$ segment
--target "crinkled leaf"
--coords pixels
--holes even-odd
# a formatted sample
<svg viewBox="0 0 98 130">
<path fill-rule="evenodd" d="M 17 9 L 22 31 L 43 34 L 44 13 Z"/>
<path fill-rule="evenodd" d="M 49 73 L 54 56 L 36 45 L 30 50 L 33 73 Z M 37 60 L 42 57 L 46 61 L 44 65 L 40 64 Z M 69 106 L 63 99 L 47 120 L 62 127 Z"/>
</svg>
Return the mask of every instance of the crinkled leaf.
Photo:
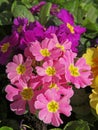
<svg viewBox="0 0 98 130">
<path fill-rule="evenodd" d="M 97 23 L 93 23 L 88 19 L 87 19 L 83 22 L 83 26 L 85 26 L 88 30 L 98 32 L 98 24 Z"/>
<path fill-rule="evenodd" d="M 68 122 L 66 126 L 65 126 L 63 130 L 90 130 L 90 128 L 87 122 L 82 120 L 77 120 L 79 121 L 72 121 Z"/>
<path fill-rule="evenodd" d="M 98 17 L 97 9 L 93 6 L 95 5 L 90 4 L 90 5 L 86 14 L 86 18 L 88 18 L 92 23 L 96 23 L 96 20 Z"/>
<path fill-rule="evenodd" d="M 60 5 L 61 5 L 62 8 L 65 2 L 65 0 L 46 0 L 52 3 L 54 3 Z"/>
<path fill-rule="evenodd" d="M 7 10 L 10 10 L 11 4 L 12 3 L 8 1 L 10 0 L 0 0 L 0 12 Z"/>
<path fill-rule="evenodd" d="M 10 25 L 12 22 L 12 16 L 11 12 L 5 11 L 4 11 L 0 13 L 0 25 Z"/>
<path fill-rule="evenodd" d="M 27 8 L 31 8 L 33 5 L 38 4 L 38 0 L 35 1 L 31 0 L 22 0 L 22 2 Z"/>
<path fill-rule="evenodd" d="M 34 20 L 34 18 L 31 12 L 27 9 L 25 5 L 24 5 L 20 2 L 14 2 L 11 9 L 12 13 L 14 17 L 19 17 L 17 16 L 28 18 L 29 21 L 33 22 Z"/>
<path fill-rule="evenodd" d="M 0 128 L 0 130 L 14 130 L 12 128 L 5 126 L 4 126 Z"/>
<path fill-rule="evenodd" d="M 76 22 L 77 20 L 77 16 L 78 14 L 79 2 L 80 4 L 79 0 L 76 0 L 72 1 L 66 1 L 64 5 L 64 8 L 68 10 L 74 15 L 75 19 Z"/>
<path fill-rule="evenodd" d="M 47 3 L 41 8 L 39 18 L 40 16 L 40 21 L 44 26 L 46 24 L 49 18 L 51 6 L 52 4 L 48 2 L 49 3 Z"/>
</svg>

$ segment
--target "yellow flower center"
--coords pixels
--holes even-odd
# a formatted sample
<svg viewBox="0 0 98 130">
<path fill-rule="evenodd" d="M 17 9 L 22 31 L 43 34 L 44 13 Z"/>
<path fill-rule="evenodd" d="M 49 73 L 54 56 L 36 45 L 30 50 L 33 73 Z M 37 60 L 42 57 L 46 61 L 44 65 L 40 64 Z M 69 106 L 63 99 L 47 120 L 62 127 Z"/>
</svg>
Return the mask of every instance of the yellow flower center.
<svg viewBox="0 0 98 130">
<path fill-rule="evenodd" d="M 52 76 L 56 74 L 56 71 L 54 67 L 48 66 L 50 67 L 47 67 L 45 71 L 48 76 Z"/>
<path fill-rule="evenodd" d="M 53 100 L 51 101 L 47 104 L 47 107 L 48 111 L 54 113 L 58 111 L 59 107 L 59 103 Z"/>
<path fill-rule="evenodd" d="M 32 89 L 32 88 L 25 87 L 21 93 L 22 99 L 25 100 L 31 100 L 34 94 L 34 93 Z"/>
<path fill-rule="evenodd" d="M 21 33 L 23 28 L 23 26 L 21 24 L 17 29 L 18 33 Z"/>
<path fill-rule="evenodd" d="M 5 53 L 5 51 L 6 53 L 8 49 L 10 45 L 10 43 L 9 42 L 6 43 L 1 46 L 1 52 Z"/>
<path fill-rule="evenodd" d="M 58 43 L 57 42 L 56 47 L 62 50 L 62 51 L 66 51 L 65 50 L 64 46 Z"/>
<path fill-rule="evenodd" d="M 18 65 L 18 67 L 16 69 L 17 73 L 20 75 L 24 74 L 26 70 L 26 67 L 23 65 L 22 64 Z"/>
<path fill-rule="evenodd" d="M 71 33 L 74 34 L 75 32 L 74 31 L 74 27 L 69 23 L 67 23 L 67 26 Z"/>
<path fill-rule="evenodd" d="M 50 53 L 48 49 L 46 47 L 45 49 L 41 49 L 40 51 L 41 55 L 45 57 L 49 57 L 50 55 Z"/>
<path fill-rule="evenodd" d="M 51 83 L 49 86 L 50 89 L 54 88 L 58 89 L 58 87 L 55 83 Z"/>
<path fill-rule="evenodd" d="M 75 67 L 72 63 L 69 67 L 70 72 L 72 76 L 76 77 L 80 75 L 78 68 L 79 67 Z"/>
</svg>

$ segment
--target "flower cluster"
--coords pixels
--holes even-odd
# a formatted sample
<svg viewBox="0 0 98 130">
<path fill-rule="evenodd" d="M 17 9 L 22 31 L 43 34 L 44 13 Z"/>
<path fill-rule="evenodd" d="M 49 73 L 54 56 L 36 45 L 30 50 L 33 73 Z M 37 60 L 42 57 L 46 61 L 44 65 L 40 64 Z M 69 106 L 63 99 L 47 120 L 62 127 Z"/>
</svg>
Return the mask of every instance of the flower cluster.
<svg viewBox="0 0 98 130">
<path fill-rule="evenodd" d="M 79 42 L 81 35 L 87 30 L 79 25 L 75 25 L 73 16 L 67 10 L 63 9 L 59 11 L 54 11 L 54 7 L 56 10 L 56 6 L 52 6 L 51 11 L 51 15 L 55 15 L 58 19 L 62 21 L 59 26 L 53 25 L 46 27 L 42 25 L 37 21 L 32 22 L 28 22 L 28 18 L 15 18 L 13 23 L 11 36 L 4 38 L 0 43 L 0 64 L 6 65 L 6 70 L 7 76 L 10 82 L 11 83 L 6 86 L 5 90 L 7 94 L 6 97 L 11 102 L 10 106 L 11 110 L 15 112 L 16 114 L 20 115 L 24 114 L 27 108 L 29 108 L 30 113 L 35 114 L 38 110 L 38 118 L 47 124 L 51 124 L 55 126 L 58 126 L 63 123 L 63 121 L 60 116 L 61 113 L 68 117 L 71 115 L 72 107 L 70 103 L 70 100 L 74 93 L 73 87 L 80 88 L 84 88 L 92 83 L 91 68 L 86 62 L 85 57 L 78 57 L 78 48 Z M 39 11 L 39 7 L 44 5 L 46 3 L 43 3 L 37 7 L 31 9 L 31 11 L 35 12 L 35 10 Z"/>
</svg>

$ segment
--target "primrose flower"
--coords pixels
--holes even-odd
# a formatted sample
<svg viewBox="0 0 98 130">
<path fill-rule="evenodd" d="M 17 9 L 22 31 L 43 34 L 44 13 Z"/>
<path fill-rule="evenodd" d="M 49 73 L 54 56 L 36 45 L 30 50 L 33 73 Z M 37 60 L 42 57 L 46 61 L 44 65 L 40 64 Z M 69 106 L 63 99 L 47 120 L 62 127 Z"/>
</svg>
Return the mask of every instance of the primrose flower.
<svg viewBox="0 0 98 130">
<path fill-rule="evenodd" d="M 70 100 L 64 96 L 62 99 L 60 95 L 58 95 L 58 94 L 56 90 L 57 89 L 48 89 L 43 95 L 42 93 L 37 96 L 37 100 L 36 100 L 34 105 L 37 110 L 38 108 L 39 112 L 39 116 L 38 114 L 40 121 L 41 119 L 44 123 L 48 124 L 50 123 L 55 126 L 58 126 L 63 123 L 63 122 L 60 117 L 60 113 L 61 113 L 67 116 L 67 117 L 71 115 L 71 111 L 72 109 L 69 103 L 70 103 Z"/>
<path fill-rule="evenodd" d="M 13 52 L 13 50 L 17 44 L 18 42 L 18 35 L 14 33 L 10 36 L 5 37 L 1 42 L 0 40 L 0 64 L 6 64 L 8 61 L 10 57 L 12 52 Z"/>
<path fill-rule="evenodd" d="M 25 46 L 26 46 L 24 42 L 25 42 L 24 39 L 24 34 L 27 29 L 28 21 L 28 20 L 29 19 L 25 18 L 18 17 L 14 19 L 12 28 L 12 32 L 16 33 L 18 36 L 19 43 L 18 48 L 24 50 Z"/>
<path fill-rule="evenodd" d="M 75 38 L 79 39 L 80 37 L 78 36 L 86 31 L 87 30 L 83 27 L 81 27 L 78 25 L 79 26 L 74 25 L 74 17 L 71 15 L 73 14 L 71 14 L 66 10 L 65 9 L 61 9 L 57 16 L 63 23 L 64 21 L 64 23 L 69 30 L 71 34 L 77 34 L 77 37 Z"/>
<path fill-rule="evenodd" d="M 92 76 L 91 75 L 91 67 L 87 64 L 86 63 L 85 59 L 83 57 L 78 59 L 78 60 L 75 61 L 75 54 L 71 51 L 67 51 L 65 55 L 64 59 L 61 59 L 61 63 L 64 64 L 65 64 L 65 77 L 68 83 L 69 82 L 70 82 L 74 84 L 76 88 L 80 88 L 81 87 L 83 88 L 89 85 L 91 85 Z"/>
<path fill-rule="evenodd" d="M 97 87 L 93 89 L 92 90 L 92 95 L 91 93 L 89 97 L 90 99 L 90 105 L 94 110 L 95 108 L 97 115 L 98 113 L 98 87 Z"/>
<path fill-rule="evenodd" d="M 28 57 L 24 63 L 23 55 L 21 54 L 17 54 L 19 55 L 14 55 L 13 60 L 13 62 L 9 62 L 6 66 L 6 69 L 7 77 L 10 79 L 11 83 L 15 83 L 17 81 L 21 79 L 24 80 L 29 80 L 31 75 L 32 75 L 32 70 L 31 63 L 32 65 L 32 60 Z"/>
<path fill-rule="evenodd" d="M 33 42 L 30 48 L 31 51 L 33 56 L 35 56 L 36 61 L 39 61 L 51 58 L 51 59 L 55 59 L 59 57 L 61 53 L 60 52 L 56 47 L 55 44 L 59 42 L 57 40 L 54 36 L 53 38 L 46 38 L 40 43 L 37 41 Z"/>
<path fill-rule="evenodd" d="M 33 79 L 31 83 L 31 81 L 26 83 L 20 80 L 18 80 L 20 81 L 13 85 L 7 85 L 5 90 L 7 94 L 6 97 L 8 100 L 12 102 L 10 105 L 11 110 L 15 112 L 16 114 L 20 115 L 24 114 L 26 110 L 26 107 L 28 104 L 30 112 L 33 113 L 35 112 L 34 103 L 35 100 L 38 92 L 38 89 L 37 91 L 35 86 L 33 86 Z"/>
<path fill-rule="evenodd" d="M 94 48 L 93 46 L 92 48 L 88 48 L 85 54 L 83 54 L 83 56 L 86 60 L 87 64 L 89 64 L 91 66 L 91 70 L 93 75 L 93 79 L 91 87 L 95 87 L 94 88 L 98 86 L 98 47 Z"/>
<path fill-rule="evenodd" d="M 44 1 L 40 1 L 42 2 L 38 2 L 40 3 L 36 5 L 31 8 L 30 7 L 30 11 L 33 13 L 31 14 L 35 14 L 39 12 L 42 6 L 43 6 L 47 3 Z"/>
<path fill-rule="evenodd" d="M 78 45 L 78 40 L 80 40 L 80 35 L 86 31 L 87 30 L 83 27 L 81 27 L 78 25 L 79 26 L 74 25 L 74 19 L 72 15 L 73 14 L 70 14 L 67 10 L 63 9 L 61 9 L 59 13 L 58 12 L 57 17 L 64 23 L 60 25 L 58 33 L 58 37 L 60 37 L 61 42 L 63 40 L 64 41 L 67 36 L 67 39 L 73 43 L 75 44 L 73 45 L 72 43 L 72 47 L 74 46 L 74 48 L 72 48 L 73 50 L 75 52 L 79 51 L 76 49 Z"/>
<path fill-rule="evenodd" d="M 12 32 L 14 32 L 14 31 L 18 33 L 19 35 L 24 32 L 26 31 L 26 27 L 28 23 L 28 19 L 27 18 L 23 18 L 20 17 L 16 18 L 15 17 L 12 28 Z"/>
<path fill-rule="evenodd" d="M 65 74 L 64 73 L 64 65 L 60 64 L 59 61 L 56 61 L 50 60 L 45 62 L 44 62 L 42 67 L 38 66 L 37 65 L 36 70 L 38 75 L 44 77 L 42 79 L 44 83 L 47 82 L 51 82 L 53 80 L 57 81 L 57 79 L 61 79 L 61 75 Z"/>
<path fill-rule="evenodd" d="M 26 45 L 30 44 L 30 43 L 35 41 L 36 40 L 41 41 L 44 37 L 44 27 L 37 21 L 36 21 L 32 23 L 31 21 L 27 27 L 27 30 L 25 31 L 24 36 L 25 43 Z"/>
<path fill-rule="evenodd" d="M 52 79 L 52 82 L 47 82 L 43 84 L 43 89 L 42 87 L 43 91 L 43 92 L 49 89 L 55 89 L 57 93 L 63 97 L 64 96 L 68 97 L 66 98 L 71 98 L 73 96 L 74 92 L 71 85 L 68 85 L 64 82 L 62 82 L 66 84 L 63 85 L 59 83 L 59 82 L 54 80 L 54 82 Z"/>
</svg>

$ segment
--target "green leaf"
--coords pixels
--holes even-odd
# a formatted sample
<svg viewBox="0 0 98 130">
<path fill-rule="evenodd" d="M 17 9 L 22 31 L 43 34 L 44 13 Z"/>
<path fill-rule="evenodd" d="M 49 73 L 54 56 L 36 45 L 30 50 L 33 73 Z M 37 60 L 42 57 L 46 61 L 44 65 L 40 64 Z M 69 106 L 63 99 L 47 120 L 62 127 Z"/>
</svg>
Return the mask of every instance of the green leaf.
<svg viewBox="0 0 98 130">
<path fill-rule="evenodd" d="M 39 14 L 41 24 L 45 25 L 47 22 L 49 18 L 51 6 L 52 4 L 48 2 L 49 3 L 47 3 L 42 7 L 40 11 L 40 16 Z"/>
<path fill-rule="evenodd" d="M 14 130 L 12 128 L 5 126 L 4 126 L 0 128 L 0 130 Z"/>
<path fill-rule="evenodd" d="M 28 8 L 30 8 L 34 5 L 38 4 L 38 0 L 34 1 L 36 0 L 22 0 L 22 3 Z"/>
<path fill-rule="evenodd" d="M 7 118 L 9 119 L 5 119 L 1 121 L 0 126 L 5 126 L 13 128 L 13 130 L 19 130 L 19 126 L 20 128 L 18 121 L 17 122 L 18 118 L 18 115 L 17 118 L 16 116 L 17 120 L 11 119 Z"/>
<path fill-rule="evenodd" d="M 87 19 L 83 22 L 83 26 L 85 26 L 88 30 L 93 31 L 97 31 L 98 33 L 98 24 L 97 23 L 93 23 L 88 19 Z"/>
<path fill-rule="evenodd" d="M 92 113 L 96 118 L 98 121 L 98 116 L 95 109 L 91 108 L 91 111 Z"/>
<path fill-rule="evenodd" d="M 64 9 L 65 8 L 68 10 L 74 15 L 75 21 L 77 21 L 77 16 L 78 14 L 79 2 L 80 4 L 79 0 L 76 0 L 72 1 L 66 1 L 64 5 Z"/>
<path fill-rule="evenodd" d="M 97 9 L 93 6 L 95 5 L 90 4 L 89 8 L 86 14 L 86 18 L 88 18 L 92 23 L 96 23 L 96 20 L 98 16 Z"/>
<path fill-rule="evenodd" d="M 82 120 L 77 120 L 79 121 L 72 121 L 68 122 L 66 126 L 65 126 L 63 130 L 90 130 L 90 128 L 87 122 Z"/>
<path fill-rule="evenodd" d="M 52 130 L 63 130 L 60 128 L 52 128 L 54 129 L 49 129 Z"/>
<path fill-rule="evenodd" d="M 62 8 L 63 6 L 63 5 L 65 2 L 65 0 L 46 0 L 49 2 L 57 4 L 61 6 Z"/>
<path fill-rule="evenodd" d="M 7 0 L 0 0 L 0 12 L 7 10 L 9 10 L 11 6 L 11 3 Z"/>
<path fill-rule="evenodd" d="M 4 11 L 0 13 L 0 25 L 8 25 L 12 24 L 12 16 L 11 12 L 5 11 Z"/>
<path fill-rule="evenodd" d="M 18 17 L 18 16 L 26 18 L 28 18 L 29 21 L 32 22 L 34 21 L 34 18 L 31 12 L 27 9 L 25 5 L 24 6 L 21 2 L 17 2 L 15 1 L 12 6 L 11 10 L 14 17 Z"/>
</svg>

